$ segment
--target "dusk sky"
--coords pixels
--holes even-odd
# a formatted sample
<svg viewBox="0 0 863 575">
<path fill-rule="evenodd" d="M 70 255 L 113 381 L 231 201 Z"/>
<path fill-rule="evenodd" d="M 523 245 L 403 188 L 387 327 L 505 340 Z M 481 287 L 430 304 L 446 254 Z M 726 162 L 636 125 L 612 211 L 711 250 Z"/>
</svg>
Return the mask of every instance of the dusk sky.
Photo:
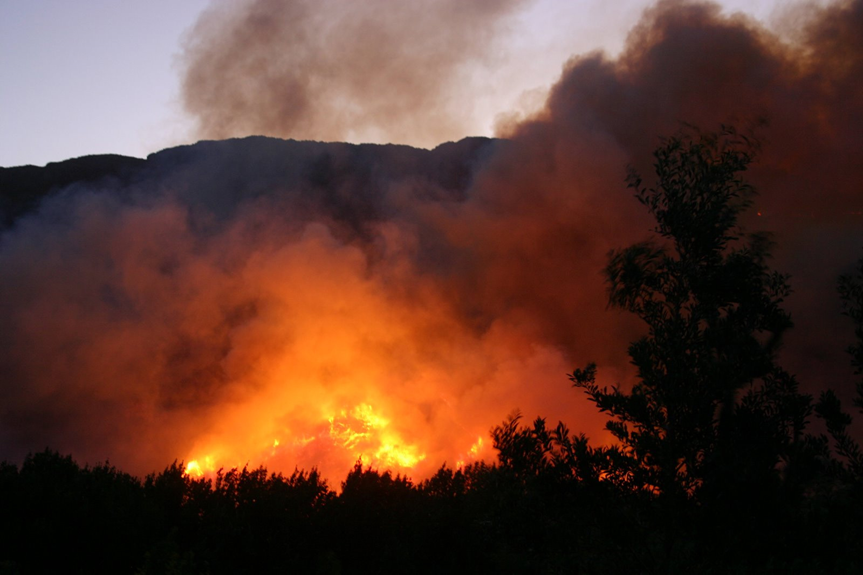
<svg viewBox="0 0 863 575">
<path fill-rule="evenodd" d="M 38 164 L 91 154 L 114 153 L 143 157 L 162 148 L 201 139 L 193 118 L 184 108 L 180 89 L 186 64 L 183 54 L 193 27 L 209 4 L 221 9 L 241 3 L 200 0 L 134 2 L 129 0 L 94 0 L 69 2 L 62 0 L 1 0 L 0 11 L 0 166 Z M 614 56 L 622 47 L 626 34 L 650 3 L 646 0 L 584 1 L 534 0 L 514 3 L 486 33 L 493 36 L 447 70 L 457 70 L 472 80 L 467 88 L 439 95 L 449 109 L 464 110 L 440 131 L 412 137 L 376 127 L 354 133 L 309 130 L 298 133 L 299 138 L 381 142 L 392 141 L 431 148 L 441 139 L 456 139 L 469 135 L 492 135 L 502 114 L 531 109 L 559 76 L 563 63 L 571 56 L 602 48 Z M 782 22 L 789 3 L 775 0 L 723 0 L 727 12 L 742 10 L 771 26 Z M 306 63 L 313 69 L 317 59 Z M 485 32 L 478 24 L 476 34 Z"/>
</svg>

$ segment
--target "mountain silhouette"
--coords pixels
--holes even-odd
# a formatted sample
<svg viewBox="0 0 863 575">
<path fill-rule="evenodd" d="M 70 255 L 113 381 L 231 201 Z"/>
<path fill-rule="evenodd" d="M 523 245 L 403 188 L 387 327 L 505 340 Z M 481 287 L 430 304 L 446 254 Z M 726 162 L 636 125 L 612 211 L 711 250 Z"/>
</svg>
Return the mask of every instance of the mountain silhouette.
<svg viewBox="0 0 863 575">
<path fill-rule="evenodd" d="M 329 204 L 335 214 L 375 218 L 381 216 L 381 204 L 374 200 L 381 186 L 396 182 L 419 181 L 433 185 L 421 187 L 425 195 L 430 188 L 450 199 L 463 199 L 477 164 L 488 158 L 501 141 L 482 137 L 473 137 L 442 144 L 430 150 L 401 145 L 355 144 L 287 140 L 258 136 L 218 141 L 207 141 L 161 150 L 143 159 L 113 154 L 85 156 L 39 166 L 0 167 L 0 227 L 9 227 L 20 217 L 37 208 L 42 200 L 76 187 L 127 189 L 150 186 L 163 187 L 167 182 L 194 195 L 206 190 L 200 198 L 223 215 L 239 201 L 270 193 L 275 189 L 306 196 L 317 205 Z"/>
</svg>

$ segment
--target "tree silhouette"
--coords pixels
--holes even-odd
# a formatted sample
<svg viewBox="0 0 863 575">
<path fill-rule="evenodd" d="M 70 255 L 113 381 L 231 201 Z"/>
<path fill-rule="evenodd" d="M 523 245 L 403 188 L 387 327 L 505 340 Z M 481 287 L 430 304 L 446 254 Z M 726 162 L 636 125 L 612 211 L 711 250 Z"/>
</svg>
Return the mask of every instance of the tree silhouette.
<svg viewBox="0 0 863 575">
<path fill-rule="evenodd" d="M 852 417 L 843 411 L 840 400 L 832 390 L 827 390 L 821 393 L 816 409 L 817 413 L 825 422 L 829 433 L 833 440 L 836 453 L 842 457 L 848 472 L 858 480 L 863 479 L 863 450 L 858 442 L 853 439 L 848 430 L 852 422 Z M 840 276 L 838 290 L 844 306 L 843 313 L 851 319 L 854 325 L 856 342 L 846 349 L 851 356 L 855 375 L 863 376 L 863 258 L 858 261 L 855 273 Z M 856 396 L 853 403 L 863 414 L 863 378 L 862 376 L 856 385 Z"/>
<path fill-rule="evenodd" d="M 852 358 L 852 364 L 855 369 L 855 374 L 859 376 L 863 375 L 863 257 L 858 262 L 854 273 L 844 275 L 840 277 L 838 289 L 841 298 L 844 304 L 844 312 L 854 323 L 856 342 L 847 349 Z M 863 378 L 857 385 L 857 398 L 854 405 L 863 410 Z"/>
<path fill-rule="evenodd" d="M 798 394 L 796 381 L 774 363 L 776 348 L 792 321 L 780 306 L 789 289 L 785 277 L 767 268 L 770 243 L 766 234 L 746 234 L 738 224 L 739 215 L 750 205 L 755 190 L 741 178 L 757 151 L 758 141 L 727 127 L 718 133 L 704 133 L 691 129 L 663 141 L 655 153 L 656 185 L 645 186 L 640 175 L 631 169 L 626 182 L 655 219 L 658 241 L 646 241 L 612 253 L 606 271 L 611 305 L 636 314 L 647 324 L 647 334 L 630 345 L 629 352 L 639 380 L 631 390 L 599 388 L 593 364 L 570 375 L 575 386 L 584 389 L 600 410 L 613 416 L 606 426 L 621 443 L 607 451 L 608 470 L 618 481 L 669 498 L 685 499 L 704 491 L 723 490 L 736 481 L 750 485 L 772 481 L 777 463 L 790 452 L 790 444 L 799 440 L 811 408 L 809 397 Z"/>
</svg>

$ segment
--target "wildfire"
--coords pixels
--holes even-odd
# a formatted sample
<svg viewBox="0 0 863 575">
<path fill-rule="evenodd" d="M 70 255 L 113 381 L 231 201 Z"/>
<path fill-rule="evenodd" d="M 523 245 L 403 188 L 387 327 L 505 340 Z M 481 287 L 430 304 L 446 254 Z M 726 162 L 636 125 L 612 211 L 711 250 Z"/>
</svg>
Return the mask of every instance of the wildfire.
<svg viewBox="0 0 863 575">
<path fill-rule="evenodd" d="M 353 454 L 357 460 L 361 460 L 369 464 L 388 468 L 392 467 L 411 468 L 426 457 L 416 445 L 406 444 L 398 434 L 389 428 L 390 421 L 375 412 L 374 408 L 367 404 L 360 404 L 350 411 L 344 410 L 328 418 L 329 430 L 323 441 L 330 440 Z"/>
<path fill-rule="evenodd" d="M 483 438 L 479 436 L 474 444 L 469 448 L 467 455 L 459 459 L 456 463 L 456 468 L 459 469 L 465 466 L 468 461 L 475 461 L 479 459 L 483 450 L 484 444 Z"/>
<path fill-rule="evenodd" d="M 197 459 L 189 461 L 185 467 L 184 473 L 188 476 L 192 476 L 198 478 L 202 477 L 205 475 L 215 473 L 215 463 L 213 457 L 209 456 L 205 456 L 199 460 Z"/>
<path fill-rule="evenodd" d="M 365 464 L 385 469 L 410 470 L 427 458 L 426 454 L 418 445 L 405 441 L 399 432 L 394 429 L 390 420 L 382 415 L 367 403 L 362 403 L 350 409 L 341 409 L 327 417 L 313 435 L 300 435 L 294 438 L 276 437 L 261 451 L 263 463 L 270 459 L 306 453 L 330 453 L 334 450 L 342 455 L 341 460 L 361 461 Z M 200 477 L 214 473 L 218 468 L 214 457 L 209 455 L 189 461 L 185 468 L 186 475 Z"/>
</svg>

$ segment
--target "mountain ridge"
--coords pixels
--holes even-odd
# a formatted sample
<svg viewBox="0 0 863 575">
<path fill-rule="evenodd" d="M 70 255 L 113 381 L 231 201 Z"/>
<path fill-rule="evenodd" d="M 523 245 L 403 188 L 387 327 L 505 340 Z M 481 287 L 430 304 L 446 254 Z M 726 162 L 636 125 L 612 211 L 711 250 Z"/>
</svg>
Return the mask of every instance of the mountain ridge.
<svg viewBox="0 0 863 575">
<path fill-rule="evenodd" d="M 42 200 L 74 185 L 127 187 L 131 185 L 156 185 L 165 178 L 179 173 L 194 174 L 190 185 L 222 187 L 227 181 L 243 195 L 248 183 L 293 187 L 310 185 L 315 188 L 332 189 L 345 177 L 365 179 L 368 185 L 376 179 L 397 180 L 423 178 L 461 197 L 469 185 L 476 164 L 487 159 L 502 140 L 483 137 L 470 137 L 454 142 L 445 142 L 432 149 L 417 148 L 400 144 L 360 144 L 282 139 L 263 136 L 249 136 L 222 140 L 206 140 L 165 149 L 149 154 L 145 159 L 115 154 L 90 155 L 49 163 L 42 167 L 29 165 L 0 168 L 0 227 L 8 228 L 20 217 L 36 209 Z"/>
</svg>

